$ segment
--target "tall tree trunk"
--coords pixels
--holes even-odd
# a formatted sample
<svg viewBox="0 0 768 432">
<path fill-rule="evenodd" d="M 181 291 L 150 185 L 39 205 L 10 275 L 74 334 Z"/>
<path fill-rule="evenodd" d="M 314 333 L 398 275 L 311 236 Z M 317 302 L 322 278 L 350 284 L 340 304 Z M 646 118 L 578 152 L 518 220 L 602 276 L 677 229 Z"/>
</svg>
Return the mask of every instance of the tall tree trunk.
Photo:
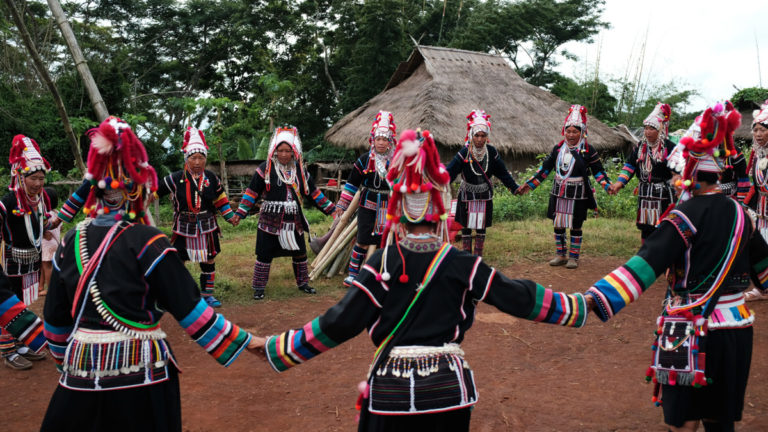
<svg viewBox="0 0 768 432">
<path fill-rule="evenodd" d="M 86 173 L 86 168 L 82 158 L 77 138 L 70 123 L 65 106 L 57 87 L 51 77 L 46 66 L 43 62 L 28 31 L 21 15 L 12 0 L 5 0 L 11 13 L 12 18 L 18 29 L 26 48 L 29 53 L 38 74 L 51 93 L 63 123 L 64 129 L 70 143 L 70 147 L 75 159 L 76 164 L 78 168 L 82 173 Z"/>
<path fill-rule="evenodd" d="M 52 13 L 70 50 L 77 69 L 83 81 L 97 117 L 100 122 L 108 117 L 109 113 L 98 88 L 91 74 L 88 66 L 65 14 L 59 1 L 57 0 L 47 0 Z"/>
</svg>

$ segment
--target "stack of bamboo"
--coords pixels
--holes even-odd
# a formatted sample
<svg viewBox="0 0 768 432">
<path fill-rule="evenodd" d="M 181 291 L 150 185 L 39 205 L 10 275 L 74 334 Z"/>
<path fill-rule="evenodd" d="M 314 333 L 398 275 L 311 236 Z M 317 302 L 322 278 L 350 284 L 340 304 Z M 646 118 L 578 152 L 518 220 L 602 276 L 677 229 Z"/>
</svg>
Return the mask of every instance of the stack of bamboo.
<svg viewBox="0 0 768 432">
<path fill-rule="evenodd" d="M 310 280 L 314 280 L 321 274 L 325 273 L 327 277 L 331 277 L 339 273 L 344 271 L 348 259 L 355 242 L 357 231 L 357 217 L 352 217 L 356 212 L 359 204 L 360 196 L 359 190 L 344 213 L 340 217 L 339 223 L 335 224 L 335 228 L 331 236 L 322 249 L 311 263 Z"/>
</svg>

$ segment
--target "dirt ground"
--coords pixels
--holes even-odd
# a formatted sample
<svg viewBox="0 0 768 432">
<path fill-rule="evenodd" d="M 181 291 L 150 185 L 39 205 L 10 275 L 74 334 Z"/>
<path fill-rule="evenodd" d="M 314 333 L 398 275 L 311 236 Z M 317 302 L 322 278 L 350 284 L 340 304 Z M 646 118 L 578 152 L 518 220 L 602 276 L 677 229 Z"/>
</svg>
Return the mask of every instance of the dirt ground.
<svg viewBox="0 0 768 432">
<path fill-rule="evenodd" d="M 664 431 L 661 409 L 651 405 L 651 386 L 644 382 L 644 373 L 650 362 L 653 327 L 664 291 L 658 282 L 649 292 L 606 324 L 592 316 L 583 329 L 570 329 L 508 317 L 489 305 L 479 305 L 475 322 L 463 345 L 476 377 L 480 397 L 472 415 L 472 431 Z M 356 384 L 363 379 L 375 348 L 365 334 L 281 375 L 274 372 L 258 357 L 245 353 L 229 368 L 222 368 L 187 336 L 171 318 L 165 317 L 163 325 L 182 368 L 181 387 L 185 431 L 273 431 L 355 431 Z M 0 367 L 0 404 L 3 414 L 3 431 L 37 431 L 58 377 L 50 359 L 29 371 L 19 372 Z M 324 311 L 338 299 L 321 295 L 221 308 L 226 317 L 263 336 L 301 325 Z M 768 302 L 751 304 L 758 315 L 755 327 L 754 353 L 743 419 L 737 426 L 737 431 L 768 431 L 768 318 Z M 580 269 L 551 268 L 542 263 L 519 264 L 503 269 L 510 276 L 529 279 L 569 292 L 581 291 L 623 262 L 617 259 L 583 258 Z"/>
</svg>

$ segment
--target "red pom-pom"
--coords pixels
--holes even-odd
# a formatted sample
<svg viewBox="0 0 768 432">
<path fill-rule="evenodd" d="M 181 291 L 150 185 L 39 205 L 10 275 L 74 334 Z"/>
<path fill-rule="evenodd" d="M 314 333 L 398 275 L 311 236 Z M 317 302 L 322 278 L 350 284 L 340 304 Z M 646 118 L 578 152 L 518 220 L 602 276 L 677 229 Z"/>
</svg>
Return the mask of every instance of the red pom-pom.
<svg viewBox="0 0 768 432">
<path fill-rule="evenodd" d="M 410 186 L 411 191 L 417 191 L 419 189 L 419 185 L 416 183 L 412 183 Z"/>
<path fill-rule="evenodd" d="M 408 275 L 405 274 L 401 274 L 399 278 L 399 282 L 404 284 L 407 283 L 408 283 L 409 279 Z"/>
</svg>

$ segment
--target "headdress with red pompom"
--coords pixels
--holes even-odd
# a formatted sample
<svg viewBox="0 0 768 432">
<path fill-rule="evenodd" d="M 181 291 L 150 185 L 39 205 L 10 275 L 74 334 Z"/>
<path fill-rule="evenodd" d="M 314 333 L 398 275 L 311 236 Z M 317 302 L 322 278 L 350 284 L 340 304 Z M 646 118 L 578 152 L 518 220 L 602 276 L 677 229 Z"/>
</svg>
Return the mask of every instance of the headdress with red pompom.
<svg viewBox="0 0 768 432">
<path fill-rule="evenodd" d="M 696 181 L 696 173 L 721 173 L 727 166 L 729 156 L 736 154 L 733 138 L 734 133 L 741 123 L 741 116 L 729 101 L 715 103 L 704 111 L 694 122 L 671 153 L 668 159 L 668 166 L 680 173 L 682 177 L 677 185 L 683 189 L 680 200 L 684 201 L 691 196 L 691 190 L 699 187 Z"/>
<path fill-rule="evenodd" d="M 98 187 L 92 187 L 85 203 L 83 211 L 86 215 L 114 213 L 116 220 L 125 219 L 134 220 L 140 223 L 149 224 L 150 220 L 145 211 L 145 202 L 148 194 L 156 190 L 158 182 L 155 170 L 148 162 L 146 150 L 127 123 L 118 117 L 110 116 L 97 127 L 87 132 L 91 140 L 87 163 L 88 169 L 85 178 Z"/>
<path fill-rule="evenodd" d="M 479 132 L 483 132 L 490 136 L 491 123 L 490 120 L 490 115 L 486 114 L 485 111 L 478 109 L 474 109 L 467 117 L 467 130 L 465 138 L 465 146 L 469 147 L 472 141 L 472 137 Z"/>
<path fill-rule="evenodd" d="M 574 104 L 569 108 L 569 112 L 564 121 L 563 126 L 561 131 L 561 135 L 564 136 L 567 128 L 571 126 L 575 126 L 581 130 L 581 136 L 586 139 L 587 135 L 587 108 L 578 104 Z"/>
<path fill-rule="evenodd" d="M 649 126 L 659 131 L 662 140 L 668 137 L 668 130 L 671 113 L 671 108 L 669 104 L 658 102 L 651 113 L 647 116 L 643 122 L 643 126 Z"/>
<path fill-rule="evenodd" d="M 385 249 L 380 276 L 387 281 L 390 276 L 386 269 L 387 248 L 394 244 L 399 249 L 399 236 L 402 230 L 400 224 L 430 222 L 438 224 L 438 232 L 444 242 L 449 238 L 446 225 L 447 215 L 445 203 L 450 201 L 450 192 L 449 188 L 450 176 L 440 160 L 434 140 L 428 130 L 422 131 L 406 130 L 400 136 L 386 179 L 392 190 L 388 204 L 385 229 L 382 235 L 382 245 Z M 403 260 L 403 274 L 399 277 L 400 283 L 406 283 L 408 279 Z"/>
<path fill-rule="evenodd" d="M 376 116 L 373 122 L 369 138 L 369 153 L 368 162 L 365 172 L 371 172 L 375 171 L 375 153 L 374 142 L 376 137 L 383 137 L 387 138 L 390 144 L 390 149 L 388 153 L 391 155 L 392 149 L 396 141 L 397 130 L 392 113 L 385 111 L 379 111 Z"/>
<path fill-rule="evenodd" d="M 206 142 L 205 137 L 202 131 L 196 128 L 190 126 L 185 133 L 182 147 L 182 151 L 184 155 L 185 162 L 191 154 L 200 153 L 207 157 L 209 148 Z"/>
<path fill-rule="evenodd" d="M 38 171 L 49 172 L 51 168 L 49 163 L 40 153 L 38 144 L 32 139 L 24 135 L 19 134 L 13 138 L 9 156 L 9 161 L 11 168 L 11 180 L 9 186 L 9 190 L 16 192 L 17 208 L 12 210 L 13 214 L 21 215 L 24 214 L 31 214 L 30 204 L 26 196 L 24 177 Z M 41 193 L 43 197 L 43 201 L 46 211 L 50 209 L 50 201 L 44 189 Z"/>
<path fill-rule="evenodd" d="M 273 166 L 276 161 L 275 151 L 280 144 L 285 143 L 291 147 L 295 164 L 298 171 L 297 176 L 302 178 L 303 188 L 304 195 L 309 195 L 309 190 L 305 176 L 305 169 L 302 154 L 302 145 L 299 137 L 297 128 L 290 126 L 283 126 L 275 129 L 268 148 L 268 155 L 266 163 L 265 180 L 267 190 L 270 190 L 271 178 L 271 174 Z"/>
</svg>

